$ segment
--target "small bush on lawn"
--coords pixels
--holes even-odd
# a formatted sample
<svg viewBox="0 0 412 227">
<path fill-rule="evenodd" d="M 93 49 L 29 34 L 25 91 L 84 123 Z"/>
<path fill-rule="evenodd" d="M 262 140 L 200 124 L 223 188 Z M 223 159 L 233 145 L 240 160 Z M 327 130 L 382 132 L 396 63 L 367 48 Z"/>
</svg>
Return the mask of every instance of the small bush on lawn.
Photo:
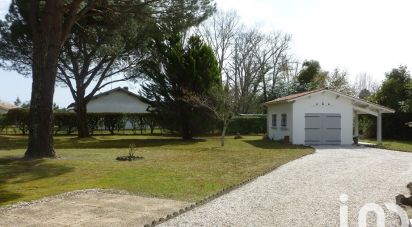
<svg viewBox="0 0 412 227">
<path fill-rule="evenodd" d="M 116 160 L 121 161 L 132 161 L 142 159 L 144 158 L 140 156 L 137 156 L 135 155 L 136 151 L 136 145 L 134 144 L 130 144 L 129 147 L 129 155 L 127 156 L 120 156 L 116 158 Z"/>
</svg>

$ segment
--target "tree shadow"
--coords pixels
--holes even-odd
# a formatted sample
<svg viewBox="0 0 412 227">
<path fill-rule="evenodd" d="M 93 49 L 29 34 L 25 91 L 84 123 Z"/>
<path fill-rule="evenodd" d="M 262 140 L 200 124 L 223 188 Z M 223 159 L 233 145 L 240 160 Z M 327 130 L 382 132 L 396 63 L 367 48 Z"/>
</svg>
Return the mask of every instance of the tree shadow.
<svg viewBox="0 0 412 227">
<path fill-rule="evenodd" d="M 22 149 L 27 147 L 27 137 L 23 136 L 0 136 L 0 150 L 7 150 L 18 149 Z"/>
<path fill-rule="evenodd" d="M 127 148 L 130 144 L 134 144 L 137 147 L 156 147 L 174 145 L 190 145 L 206 141 L 205 139 L 201 139 L 185 140 L 177 138 L 159 139 L 153 138 L 155 139 L 146 139 L 148 138 L 142 139 L 137 138 L 135 139 L 125 139 L 119 138 L 113 139 L 109 138 L 97 139 L 94 138 L 85 140 L 84 139 L 80 140 L 76 138 L 72 138 L 65 141 L 59 142 L 55 144 L 57 149 L 61 148 L 72 149 L 88 149 L 111 148 Z"/>
<path fill-rule="evenodd" d="M 259 139 L 255 140 L 244 140 L 244 142 L 261 149 L 301 149 L 305 147 L 303 146 L 293 145 L 287 144 L 283 144 L 279 142 L 275 141 Z"/>
<path fill-rule="evenodd" d="M 74 167 L 68 167 L 63 165 L 50 163 L 45 163 L 45 159 L 35 160 L 26 160 L 21 158 L 11 157 L 4 157 L 0 159 L 0 204 L 15 200 L 24 196 L 20 193 L 14 192 L 7 189 L 6 186 L 8 184 L 16 184 L 29 183 L 33 181 L 45 178 L 53 177 L 57 176 L 73 171 Z"/>
<path fill-rule="evenodd" d="M 129 147 L 130 144 L 134 144 L 138 147 L 151 147 L 173 145 L 188 145 L 207 141 L 204 139 L 199 139 L 185 140 L 178 138 L 166 138 L 162 137 L 158 138 L 155 137 L 151 138 L 139 138 L 137 135 L 136 138 L 123 138 L 116 136 L 106 136 L 98 138 L 92 137 L 84 139 L 80 139 L 76 137 L 55 137 L 55 149 L 88 149 L 111 148 L 124 148 Z M 27 145 L 27 137 L 0 136 L 0 150 L 26 149 Z"/>
</svg>

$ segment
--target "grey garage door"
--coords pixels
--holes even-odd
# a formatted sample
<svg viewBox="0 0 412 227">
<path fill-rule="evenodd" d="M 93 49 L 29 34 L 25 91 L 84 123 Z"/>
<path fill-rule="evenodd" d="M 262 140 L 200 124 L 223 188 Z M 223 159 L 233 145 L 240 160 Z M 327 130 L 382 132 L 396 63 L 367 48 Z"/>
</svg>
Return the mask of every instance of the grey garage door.
<svg viewBox="0 0 412 227">
<path fill-rule="evenodd" d="M 341 114 L 334 114 L 312 113 L 306 113 L 305 116 L 305 144 L 329 144 L 333 145 L 337 144 L 341 144 Z"/>
</svg>

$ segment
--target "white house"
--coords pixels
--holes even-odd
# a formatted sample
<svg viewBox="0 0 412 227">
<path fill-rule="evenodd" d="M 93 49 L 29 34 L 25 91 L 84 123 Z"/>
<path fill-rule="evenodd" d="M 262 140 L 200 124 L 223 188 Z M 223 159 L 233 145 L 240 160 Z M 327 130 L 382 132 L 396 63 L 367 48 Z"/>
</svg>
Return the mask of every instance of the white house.
<svg viewBox="0 0 412 227">
<path fill-rule="evenodd" d="M 5 114 L 11 109 L 16 108 L 18 107 L 12 104 L 1 101 L 0 102 L 0 114 Z"/>
<path fill-rule="evenodd" d="M 349 96 L 342 93 L 326 89 L 320 89 L 291 95 L 279 98 L 264 104 L 267 108 L 267 126 L 269 138 L 276 140 L 284 140 L 286 136 L 292 144 L 305 144 L 309 145 L 320 144 L 346 145 L 353 144 L 353 137 L 357 137 L 359 129 L 358 120 L 358 115 L 365 114 L 370 114 L 377 117 L 377 139 L 380 144 L 382 140 L 382 114 L 387 113 L 395 113 L 392 109 Z"/>
<path fill-rule="evenodd" d="M 101 93 L 95 96 L 91 99 L 87 105 L 87 112 L 90 113 L 148 113 L 149 104 L 145 100 L 145 99 L 141 97 L 136 94 L 129 91 L 128 88 L 123 88 L 119 87 L 109 91 Z"/>
</svg>

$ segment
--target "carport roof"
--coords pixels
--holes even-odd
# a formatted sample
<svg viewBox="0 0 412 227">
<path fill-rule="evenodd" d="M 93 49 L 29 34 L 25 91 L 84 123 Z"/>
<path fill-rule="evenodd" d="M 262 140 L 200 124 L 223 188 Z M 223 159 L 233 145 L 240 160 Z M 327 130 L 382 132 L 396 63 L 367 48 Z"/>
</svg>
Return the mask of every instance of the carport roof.
<svg viewBox="0 0 412 227">
<path fill-rule="evenodd" d="M 396 112 L 392 109 L 373 103 L 369 102 L 365 100 L 354 97 L 344 94 L 340 92 L 334 91 L 327 88 L 321 88 L 323 89 L 318 89 L 310 91 L 299 93 L 294 94 L 286 96 L 264 103 L 265 106 L 273 105 L 281 103 L 285 103 L 292 102 L 309 95 L 321 92 L 328 92 L 333 94 L 337 96 L 337 98 L 341 97 L 346 98 L 351 100 L 354 107 L 354 110 L 360 113 L 361 114 L 368 114 L 377 115 L 377 113 L 392 113 Z"/>
</svg>

